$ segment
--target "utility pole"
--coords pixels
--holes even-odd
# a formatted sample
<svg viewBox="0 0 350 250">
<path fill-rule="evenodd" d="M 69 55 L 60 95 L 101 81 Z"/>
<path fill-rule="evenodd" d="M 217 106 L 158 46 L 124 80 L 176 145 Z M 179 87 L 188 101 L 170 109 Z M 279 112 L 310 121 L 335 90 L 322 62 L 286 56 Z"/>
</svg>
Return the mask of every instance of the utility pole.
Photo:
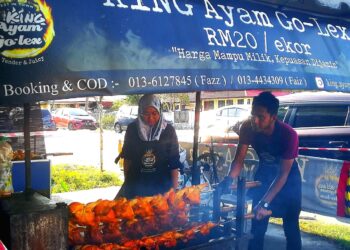
<svg viewBox="0 0 350 250">
<path fill-rule="evenodd" d="M 103 107 L 102 102 L 103 96 L 100 96 L 98 102 L 97 102 L 99 114 L 99 118 L 100 136 L 100 166 L 101 172 L 105 171 L 103 169 L 104 162 L 103 161 L 103 132 L 102 119 Z"/>
</svg>

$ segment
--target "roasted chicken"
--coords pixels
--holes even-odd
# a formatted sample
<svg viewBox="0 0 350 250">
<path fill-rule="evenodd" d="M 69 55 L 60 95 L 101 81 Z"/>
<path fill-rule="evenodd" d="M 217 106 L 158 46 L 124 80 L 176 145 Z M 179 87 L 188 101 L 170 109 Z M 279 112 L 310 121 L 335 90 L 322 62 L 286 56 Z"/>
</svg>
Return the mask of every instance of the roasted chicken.
<svg viewBox="0 0 350 250">
<path fill-rule="evenodd" d="M 207 234 L 215 224 L 205 224 L 194 227 L 189 224 L 188 213 L 190 205 L 200 205 L 200 192 L 206 186 L 202 184 L 197 186 L 187 187 L 176 192 L 172 189 L 164 195 L 158 195 L 150 197 L 140 197 L 130 200 L 124 198 L 120 198 L 116 200 L 99 200 L 85 204 L 74 202 L 69 205 L 69 241 L 71 246 L 82 245 L 78 250 L 117 249 L 158 249 L 159 246 L 172 247 L 176 245 L 178 240 L 186 242 L 194 237 L 196 233 Z M 181 232 L 170 229 L 182 229 L 185 227 L 191 227 Z"/>
</svg>

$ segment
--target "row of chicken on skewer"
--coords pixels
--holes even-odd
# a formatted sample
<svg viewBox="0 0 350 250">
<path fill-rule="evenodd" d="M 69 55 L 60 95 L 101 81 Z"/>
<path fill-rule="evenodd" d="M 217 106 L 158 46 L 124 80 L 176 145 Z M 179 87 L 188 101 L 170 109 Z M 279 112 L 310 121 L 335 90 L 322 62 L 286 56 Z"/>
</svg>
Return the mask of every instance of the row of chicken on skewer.
<svg viewBox="0 0 350 250">
<path fill-rule="evenodd" d="M 183 228 L 188 222 L 188 209 L 190 205 L 196 205 L 200 204 L 200 192 L 205 188 L 205 184 L 195 186 L 187 187 L 181 190 L 176 191 L 172 189 L 163 195 L 158 195 L 150 197 L 140 197 L 130 200 L 123 198 L 115 200 L 100 200 L 86 204 L 74 202 L 69 205 L 69 239 L 70 245 L 76 245 L 90 243 L 100 244 L 107 242 L 125 242 L 131 239 L 139 239 L 146 235 L 152 235 L 172 229 L 177 228 Z"/>
<path fill-rule="evenodd" d="M 161 234 L 153 236 L 149 236 L 143 237 L 139 239 L 129 240 L 121 244 L 111 243 L 105 243 L 98 245 L 91 245 L 89 244 L 76 247 L 75 250 L 134 250 L 145 249 L 149 250 L 154 249 L 158 249 L 161 247 L 166 247 L 168 248 L 177 246 L 178 243 L 181 242 L 185 243 L 194 238 L 195 238 L 197 233 L 204 235 L 209 234 L 211 229 L 217 225 L 211 222 L 207 222 L 199 225 L 193 226 L 191 228 L 181 231 L 176 231 L 174 230 L 165 232 Z"/>
</svg>

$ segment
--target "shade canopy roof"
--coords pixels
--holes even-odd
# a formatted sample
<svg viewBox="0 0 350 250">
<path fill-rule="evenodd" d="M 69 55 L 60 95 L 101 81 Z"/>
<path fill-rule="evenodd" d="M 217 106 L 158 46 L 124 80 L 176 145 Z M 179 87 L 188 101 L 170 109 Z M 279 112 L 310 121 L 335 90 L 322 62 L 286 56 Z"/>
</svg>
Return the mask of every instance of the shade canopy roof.
<svg viewBox="0 0 350 250">
<path fill-rule="evenodd" d="M 290 1 L 265 0 L 261 1 L 195 0 L 82 0 L 60 1 L 29 0 L 25 1 L 0 1 L 0 104 L 7 105 L 48 100 L 78 97 L 152 93 L 265 89 L 320 90 L 350 92 L 350 1 L 308 0 Z"/>
</svg>

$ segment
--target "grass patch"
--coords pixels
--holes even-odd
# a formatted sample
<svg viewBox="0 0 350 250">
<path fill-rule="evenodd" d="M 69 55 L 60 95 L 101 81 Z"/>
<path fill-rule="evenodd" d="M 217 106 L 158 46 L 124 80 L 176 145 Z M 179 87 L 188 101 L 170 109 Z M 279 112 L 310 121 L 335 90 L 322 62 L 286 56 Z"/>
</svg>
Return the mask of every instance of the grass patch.
<svg viewBox="0 0 350 250">
<path fill-rule="evenodd" d="M 103 129 L 112 129 L 114 128 L 114 124 L 115 116 L 112 112 L 111 114 L 104 114 L 102 117 L 102 125 Z"/>
<path fill-rule="evenodd" d="M 52 193 L 58 193 L 75 191 L 82 190 L 86 190 L 95 188 L 99 188 L 112 186 L 121 185 L 122 181 L 116 173 L 107 171 L 101 172 L 98 168 L 91 166 L 81 166 L 73 165 L 59 164 L 51 167 L 52 175 Z"/>
<path fill-rule="evenodd" d="M 331 224 L 320 221 L 314 220 L 299 220 L 300 228 L 301 231 L 321 237 L 334 242 L 343 249 L 350 249 L 350 226 L 347 226 L 335 224 Z M 270 218 L 270 223 L 282 225 L 282 220 L 278 218 Z"/>
</svg>

